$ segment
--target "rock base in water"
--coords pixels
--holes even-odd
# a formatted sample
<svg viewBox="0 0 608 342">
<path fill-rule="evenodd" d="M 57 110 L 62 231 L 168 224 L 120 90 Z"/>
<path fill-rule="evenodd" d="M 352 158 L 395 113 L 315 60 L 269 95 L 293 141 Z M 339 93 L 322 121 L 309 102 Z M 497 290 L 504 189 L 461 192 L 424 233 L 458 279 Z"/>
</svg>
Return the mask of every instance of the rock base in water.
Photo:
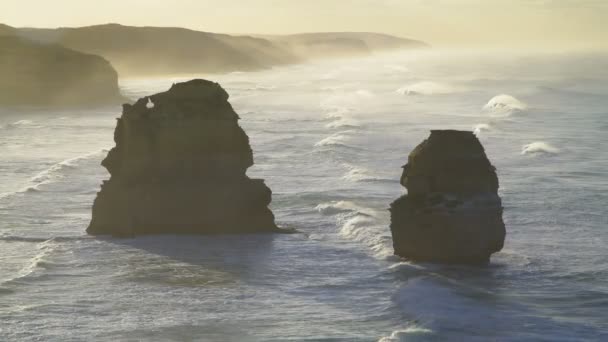
<svg viewBox="0 0 608 342">
<path fill-rule="evenodd" d="M 211 234 L 281 232 L 274 222 L 274 216 L 268 207 L 271 201 L 271 192 L 262 180 L 249 178 L 246 174 L 247 168 L 253 165 L 253 158 L 247 135 L 238 124 L 238 117 L 228 101 L 228 95 L 218 84 L 203 80 L 194 80 L 173 85 L 169 91 L 140 99 L 133 105 L 124 105 L 122 116 L 118 121 L 114 136 L 116 144 L 102 163 L 111 174 L 110 181 L 105 181 L 94 203 L 92 220 L 86 232 L 93 235 L 108 234 L 119 236 L 131 236 L 145 234 Z"/>
<path fill-rule="evenodd" d="M 494 168 L 489 161 L 481 144 L 472 132 L 448 130 L 436 130 L 431 132 L 430 137 L 415 148 L 409 156 L 408 163 L 404 168 L 401 184 L 408 189 L 408 194 L 391 203 L 391 229 L 395 254 L 412 260 L 433 262 L 474 264 L 488 262 L 492 254 L 502 249 L 506 233 L 502 217 L 503 208 L 498 193 L 498 179 Z"/>
</svg>

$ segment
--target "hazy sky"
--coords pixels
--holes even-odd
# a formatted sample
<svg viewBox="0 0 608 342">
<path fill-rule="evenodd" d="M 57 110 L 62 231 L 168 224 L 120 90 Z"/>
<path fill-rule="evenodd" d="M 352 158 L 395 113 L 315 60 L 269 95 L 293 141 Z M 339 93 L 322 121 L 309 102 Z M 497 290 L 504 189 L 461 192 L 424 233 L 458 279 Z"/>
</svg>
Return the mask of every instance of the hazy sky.
<svg viewBox="0 0 608 342">
<path fill-rule="evenodd" d="M 603 46 L 608 46 L 608 0 L 105 0 L 101 1 L 83 0 L 0 0 L 0 22 L 15 26 L 53 27 L 62 26 L 81 26 L 112 22 L 128 25 L 178 26 L 207 31 L 231 33 L 261 33 L 274 34 L 319 31 L 376 31 L 424 40 L 435 45 L 502 45 Z"/>
</svg>

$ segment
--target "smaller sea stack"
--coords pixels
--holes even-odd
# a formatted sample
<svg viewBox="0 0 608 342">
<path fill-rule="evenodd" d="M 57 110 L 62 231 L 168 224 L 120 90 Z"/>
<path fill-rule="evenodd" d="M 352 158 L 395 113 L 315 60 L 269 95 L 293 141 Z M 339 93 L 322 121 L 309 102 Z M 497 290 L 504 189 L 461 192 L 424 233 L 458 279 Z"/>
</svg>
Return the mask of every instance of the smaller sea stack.
<svg viewBox="0 0 608 342">
<path fill-rule="evenodd" d="M 275 225 L 273 214 L 268 207 L 271 201 L 271 190 L 259 179 L 250 179 L 246 174 L 246 169 L 253 165 L 253 157 L 248 137 L 238 123 L 239 118 L 228 101 L 229 95 L 219 84 L 199 79 L 173 85 L 169 91 L 142 98 L 133 105 L 124 104 L 122 116 L 118 120 L 114 135 L 115 145 L 101 164 L 112 174 L 110 180 L 104 182 L 93 205 L 92 220 L 87 230 L 89 234 L 97 235 L 132 236 L 146 234 L 214 234 L 276 232 L 282 231 Z"/>
<path fill-rule="evenodd" d="M 409 155 L 408 162 L 404 167 L 401 184 L 408 189 L 408 194 L 391 203 L 391 229 L 395 254 L 408 259 L 425 262 L 472 264 L 488 263 L 491 255 L 503 248 L 506 232 L 502 217 L 503 210 L 501 200 L 497 193 L 499 183 L 495 169 L 487 158 L 483 147 L 473 132 L 452 130 L 432 130 L 430 137 L 417 146 Z"/>
</svg>

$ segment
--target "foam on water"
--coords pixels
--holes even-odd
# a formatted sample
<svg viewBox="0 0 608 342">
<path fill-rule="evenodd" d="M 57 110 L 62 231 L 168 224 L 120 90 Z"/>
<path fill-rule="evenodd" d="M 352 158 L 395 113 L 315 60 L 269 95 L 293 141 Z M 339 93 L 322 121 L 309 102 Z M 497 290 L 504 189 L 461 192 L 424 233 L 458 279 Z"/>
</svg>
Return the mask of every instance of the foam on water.
<svg viewBox="0 0 608 342">
<path fill-rule="evenodd" d="M 361 127 L 361 126 L 360 122 L 354 119 L 350 118 L 342 118 L 331 122 L 326 125 L 326 127 L 331 129 L 340 128 L 357 128 Z"/>
<path fill-rule="evenodd" d="M 339 234 L 348 239 L 364 244 L 372 253 L 376 257 L 382 259 L 389 258 L 393 253 L 391 238 L 385 228 L 381 223 L 377 216 L 377 212 L 371 208 L 364 207 L 349 201 L 338 201 L 319 204 L 316 208 L 321 214 L 335 216 L 337 222 L 339 227 Z"/>
<path fill-rule="evenodd" d="M 457 89 L 447 84 L 440 83 L 436 82 L 427 81 L 423 81 L 400 88 L 396 92 L 403 95 L 434 95 L 449 94 L 457 91 Z"/>
<path fill-rule="evenodd" d="M 545 142 L 541 141 L 537 141 L 529 144 L 523 145 L 521 153 L 525 155 L 544 154 L 557 154 L 561 151 L 559 149 Z"/>
<path fill-rule="evenodd" d="M 490 124 L 487 124 L 483 123 L 481 124 L 477 124 L 473 127 L 473 131 L 475 135 L 480 136 L 482 132 L 491 130 L 491 128 Z"/>
<path fill-rule="evenodd" d="M 416 326 L 412 326 L 405 329 L 392 332 L 390 336 L 386 336 L 379 339 L 378 342 L 399 342 L 422 341 L 427 341 L 430 335 L 434 334 L 432 330 Z"/>
<path fill-rule="evenodd" d="M 348 147 L 348 143 L 350 139 L 349 140 L 348 134 L 352 133 L 352 131 L 343 131 L 332 134 L 332 135 L 321 140 L 315 143 L 314 147 L 328 147 L 337 146 Z"/>
<path fill-rule="evenodd" d="M 501 94 L 494 97 L 488 101 L 484 107 L 484 110 L 486 110 L 504 114 L 508 114 L 514 112 L 519 112 L 524 111 L 529 107 L 524 103 L 518 99 L 510 95 L 505 94 Z"/>
</svg>

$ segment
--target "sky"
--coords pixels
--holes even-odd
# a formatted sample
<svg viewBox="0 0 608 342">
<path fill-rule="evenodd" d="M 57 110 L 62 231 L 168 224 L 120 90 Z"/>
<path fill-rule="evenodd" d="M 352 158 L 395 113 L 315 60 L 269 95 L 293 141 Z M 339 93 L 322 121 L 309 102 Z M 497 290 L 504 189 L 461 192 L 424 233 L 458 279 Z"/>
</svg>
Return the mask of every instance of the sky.
<svg viewBox="0 0 608 342">
<path fill-rule="evenodd" d="M 435 46 L 505 46 L 608 47 L 608 0 L 106 0 L 100 1 L 80 0 L 0 0 L 0 23 L 21 27 L 68 27 L 110 23 L 140 26 L 176 26 L 205 31 L 228 33 L 282 34 L 306 32 L 350 31 L 367 31 L 388 33 L 404 37 L 423 40 Z"/>
</svg>

